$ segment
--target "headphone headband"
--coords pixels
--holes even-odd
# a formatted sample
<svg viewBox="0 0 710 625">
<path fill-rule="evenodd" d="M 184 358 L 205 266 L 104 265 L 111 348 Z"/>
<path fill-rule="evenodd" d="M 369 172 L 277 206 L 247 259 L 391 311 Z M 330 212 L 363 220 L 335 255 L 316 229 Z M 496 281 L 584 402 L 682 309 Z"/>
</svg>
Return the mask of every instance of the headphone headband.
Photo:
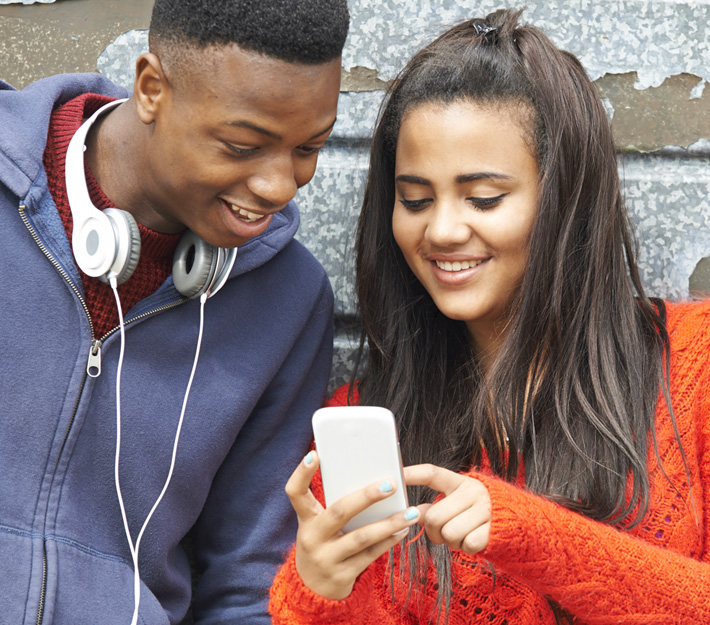
<svg viewBox="0 0 710 625">
<path fill-rule="evenodd" d="M 125 282 L 132 274 L 138 262 L 141 246 L 139 230 L 134 218 L 129 212 L 111 207 L 102 211 L 93 205 L 87 188 L 84 155 L 86 138 L 91 127 L 98 117 L 128 99 L 119 99 L 102 106 L 82 124 L 71 139 L 66 155 L 65 172 L 67 195 L 73 219 L 72 248 L 79 268 L 86 274 L 108 282 L 110 278 L 116 278 L 117 284 Z M 210 297 L 217 293 L 225 283 L 236 259 L 237 248 L 218 248 L 207 243 L 188 230 L 179 242 L 173 261 L 173 275 L 176 289 L 185 297 L 198 298 L 205 294 Z"/>
<path fill-rule="evenodd" d="M 85 140 L 91 127 L 98 117 L 127 100 L 121 99 L 104 105 L 85 121 L 73 136 L 67 150 L 65 165 L 65 174 L 67 194 L 73 221 L 72 248 L 79 268 L 89 276 L 97 277 L 105 281 L 114 276 L 119 284 L 128 279 L 136 267 L 140 251 L 140 237 L 136 221 L 130 213 L 116 209 L 101 211 L 94 206 L 88 193 L 84 163 Z"/>
</svg>

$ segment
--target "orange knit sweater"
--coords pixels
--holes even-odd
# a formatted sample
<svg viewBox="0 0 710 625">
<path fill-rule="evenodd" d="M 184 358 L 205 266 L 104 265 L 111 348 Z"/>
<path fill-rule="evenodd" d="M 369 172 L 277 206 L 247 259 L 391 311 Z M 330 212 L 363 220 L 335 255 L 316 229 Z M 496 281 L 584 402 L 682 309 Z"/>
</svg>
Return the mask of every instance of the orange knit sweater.
<svg viewBox="0 0 710 625">
<path fill-rule="evenodd" d="M 493 625 L 555 624 L 555 620 L 546 597 L 553 599 L 575 618 L 575 623 L 594 625 L 617 623 L 645 625 L 710 623 L 710 301 L 698 304 L 668 304 L 668 326 L 671 337 L 671 395 L 680 437 L 687 457 L 692 488 L 688 483 L 665 402 L 660 400 L 655 419 L 659 452 L 667 478 L 650 457 L 651 495 L 649 511 L 641 524 L 626 532 L 582 516 L 508 482 L 475 470 L 469 473 L 487 486 L 492 502 L 491 540 L 484 551 L 475 556 L 454 552 L 454 594 L 450 608 L 448 625 L 478 624 Z M 271 610 L 274 625 L 288 624 L 409 625 L 427 622 L 435 601 L 434 577 L 415 593 L 404 611 L 402 605 L 407 590 L 395 581 L 395 603 L 391 598 L 386 554 L 371 565 L 358 579 L 350 596 L 341 601 L 330 601 L 315 594 L 303 585 L 296 571 L 293 551 L 276 577 L 271 592 Z M 343 388 L 331 400 L 332 406 L 347 403 Z M 322 502 L 321 486 L 317 478 L 311 486 Z M 494 583 L 489 564 L 496 570 Z"/>
</svg>

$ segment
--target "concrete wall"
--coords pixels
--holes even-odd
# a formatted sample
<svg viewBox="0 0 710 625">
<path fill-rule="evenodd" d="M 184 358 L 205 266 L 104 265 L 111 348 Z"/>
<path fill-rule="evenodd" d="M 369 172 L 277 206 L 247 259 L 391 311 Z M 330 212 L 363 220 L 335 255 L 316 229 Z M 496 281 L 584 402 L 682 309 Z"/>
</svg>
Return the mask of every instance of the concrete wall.
<svg viewBox="0 0 710 625">
<path fill-rule="evenodd" d="M 666 297 L 690 297 L 695 290 L 710 294 L 710 56 L 710 0 L 528 1 L 524 19 L 544 28 L 556 43 L 577 55 L 600 90 L 612 119 L 626 199 L 638 237 L 643 278 L 651 294 Z M 352 25 L 343 60 L 343 80 L 339 116 L 332 140 L 323 152 L 314 181 L 298 193 L 303 219 L 299 236 L 328 269 L 337 298 L 338 328 L 333 385 L 343 380 L 350 365 L 353 342 L 357 334 L 352 283 L 352 238 L 366 171 L 368 141 L 385 84 L 394 77 L 409 55 L 448 26 L 469 17 L 482 16 L 502 5 L 486 0 L 351 0 Z M 0 77 L 19 87 L 45 75 L 63 71 L 101 71 L 120 84 L 131 85 L 134 59 L 146 46 L 151 0 L 58 0 L 54 4 L 0 5 Z"/>
</svg>

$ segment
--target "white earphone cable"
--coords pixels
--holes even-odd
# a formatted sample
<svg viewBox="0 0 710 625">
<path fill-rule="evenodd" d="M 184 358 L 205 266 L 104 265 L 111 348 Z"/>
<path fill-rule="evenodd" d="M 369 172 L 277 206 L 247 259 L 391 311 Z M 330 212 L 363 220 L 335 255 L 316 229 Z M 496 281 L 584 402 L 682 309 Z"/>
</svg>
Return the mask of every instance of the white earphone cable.
<svg viewBox="0 0 710 625">
<path fill-rule="evenodd" d="M 200 298 L 200 320 L 198 337 L 194 360 L 183 402 L 180 416 L 174 440 L 170 467 L 167 477 L 160 494 L 153 505 L 142 526 L 134 546 L 131 535 L 121 489 L 119 473 L 121 438 L 121 405 L 120 401 L 121 377 L 125 348 L 125 325 L 115 277 L 110 277 L 109 283 L 114 295 L 118 309 L 121 341 L 116 377 L 116 444 L 114 474 L 115 484 L 125 532 L 134 567 L 134 610 L 131 625 L 137 625 L 140 599 L 139 549 L 143 535 L 152 516 L 166 492 L 173 475 L 176 461 L 177 450 L 189 395 L 198 362 L 204 326 L 204 306 L 208 296 L 204 293 Z"/>
<path fill-rule="evenodd" d="M 134 567 L 134 611 L 132 625 L 136 625 L 138 608 L 140 601 L 140 580 L 138 560 L 138 554 L 133 544 L 127 519 L 120 483 L 119 469 L 120 463 L 121 435 L 121 377 L 125 348 L 125 332 L 124 321 L 120 299 L 118 295 L 116 277 L 110 277 L 109 282 L 115 298 L 118 310 L 120 329 L 120 350 L 116 376 L 116 443 L 114 469 L 114 477 L 116 490 L 124 527 Z"/>
</svg>

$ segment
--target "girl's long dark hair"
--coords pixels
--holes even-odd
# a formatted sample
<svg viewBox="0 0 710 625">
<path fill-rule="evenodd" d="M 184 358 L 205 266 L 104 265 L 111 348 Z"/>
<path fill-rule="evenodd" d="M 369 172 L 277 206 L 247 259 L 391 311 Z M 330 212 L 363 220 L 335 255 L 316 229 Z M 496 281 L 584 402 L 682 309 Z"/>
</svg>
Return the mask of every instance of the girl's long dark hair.
<svg viewBox="0 0 710 625">
<path fill-rule="evenodd" d="M 479 464 L 485 451 L 494 472 L 507 480 L 515 480 L 523 464 L 527 488 L 591 518 L 627 527 L 642 520 L 649 502 L 648 454 L 655 445 L 653 421 L 660 388 L 670 406 L 666 381 L 669 346 L 663 302 L 650 300 L 644 293 L 635 259 L 635 243 L 622 201 L 614 144 L 603 104 L 577 58 L 556 48 L 538 28 L 517 25 L 520 12 L 502 11 L 455 26 L 414 56 L 390 88 L 373 138 L 369 175 L 356 241 L 356 285 L 363 328 L 362 354 L 367 354 L 367 369 L 359 384 L 360 403 L 388 406 L 397 417 L 404 465 L 427 462 L 461 472 Z M 461 100 L 528 111 L 529 140 L 540 166 L 538 209 L 530 238 L 527 268 L 507 322 L 505 338 L 494 363 L 484 376 L 471 349 L 465 323 L 445 318 L 410 270 L 392 236 L 396 142 L 402 118 L 412 107 L 429 102 L 447 103 Z M 451 552 L 423 539 L 409 549 L 409 563 L 436 560 L 441 602 L 450 592 Z M 430 500 L 434 494 L 417 489 L 409 495 L 414 503 Z"/>
</svg>

